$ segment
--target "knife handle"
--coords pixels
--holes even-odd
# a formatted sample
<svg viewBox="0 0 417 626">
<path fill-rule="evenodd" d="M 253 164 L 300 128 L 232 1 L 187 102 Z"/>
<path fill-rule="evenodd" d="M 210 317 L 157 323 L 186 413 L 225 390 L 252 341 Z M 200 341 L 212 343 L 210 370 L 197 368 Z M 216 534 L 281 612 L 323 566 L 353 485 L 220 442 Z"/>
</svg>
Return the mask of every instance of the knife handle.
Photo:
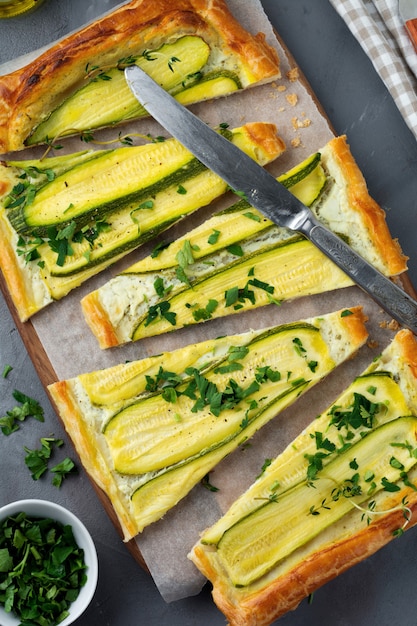
<svg viewBox="0 0 417 626">
<path fill-rule="evenodd" d="M 417 53 L 417 18 L 414 19 L 406 20 L 405 24 L 409 37 L 413 44 L 416 51 Z"/>
<path fill-rule="evenodd" d="M 417 334 L 417 302 L 360 256 L 356 253 L 339 237 L 319 224 L 315 224 L 309 231 L 308 236 L 312 242 L 325 254 L 331 258 L 356 284 L 364 290 L 388 313 L 397 321 Z"/>
</svg>

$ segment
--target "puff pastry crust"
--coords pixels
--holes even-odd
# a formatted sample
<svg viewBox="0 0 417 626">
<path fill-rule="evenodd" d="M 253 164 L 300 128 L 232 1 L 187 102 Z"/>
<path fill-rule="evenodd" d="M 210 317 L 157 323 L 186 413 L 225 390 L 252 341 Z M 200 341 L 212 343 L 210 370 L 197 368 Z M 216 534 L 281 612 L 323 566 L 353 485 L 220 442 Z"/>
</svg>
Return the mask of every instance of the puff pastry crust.
<svg viewBox="0 0 417 626">
<path fill-rule="evenodd" d="M 291 392 L 292 384 L 284 374 L 274 391 L 265 392 L 263 387 L 258 393 L 285 399 L 282 406 L 279 399 L 246 426 L 239 425 L 247 406 L 246 400 L 216 417 L 211 413 L 205 418 L 206 409 L 193 410 L 194 399 L 190 402 L 183 394 L 173 405 L 160 398 L 161 390 L 149 394 L 148 383 L 163 372 L 183 376 L 195 367 L 206 367 L 212 383 L 222 390 L 225 383 L 221 373 L 216 373 L 218 365 L 224 363 L 230 350 L 245 350 L 255 340 L 253 355 L 244 367 L 232 375 L 238 384 L 246 385 L 260 359 L 258 355 L 263 349 L 256 343 L 257 337 L 274 337 L 268 344 L 268 355 L 261 362 L 269 358 L 270 365 L 275 352 L 281 366 L 289 365 L 294 379 L 309 377 L 305 390 L 317 383 L 338 365 L 353 356 L 367 339 L 366 318 L 361 307 L 353 307 L 348 316 L 339 311 L 292 325 L 243 333 L 194 344 L 139 361 L 133 361 L 54 383 L 47 388 L 87 473 L 107 495 L 118 518 L 125 541 L 130 539 L 161 517 L 172 507 L 225 456 L 239 445 L 242 427 L 244 441 L 302 393 L 301 389 Z M 317 360 L 318 366 L 312 374 L 306 360 L 295 356 L 292 337 L 299 336 L 306 323 L 312 325 L 308 331 L 314 335 L 308 349 L 311 357 Z M 237 435 L 214 435 L 223 421 L 232 424 L 236 420 Z M 139 422 L 131 422 L 131 410 L 140 412 Z M 157 460 L 151 461 L 155 449 L 159 450 Z M 142 424 L 146 431 L 138 437 L 138 427 L 142 432 Z M 115 433 L 112 418 L 118 420 Z M 152 433 L 151 440 L 146 433 Z"/>
<path fill-rule="evenodd" d="M 121 59 L 142 54 L 146 50 L 155 49 L 184 35 L 197 35 L 204 39 L 211 49 L 214 62 L 220 61 L 227 67 L 236 69 L 243 87 L 272 80 L 280 77 L 279 61 L 276 50 L 267 44 L 262 33 L 252 35 L 241 26 L 230 12 L 224 0 L 133 0 L 58 42 L 25 67 L 0 78 L 0 153 L 21 150 L 25 145 L 25 141 L 35 127 L 65 99 L 85 82 L 86 65 L 103 67 L 114 66 Z"/>
<path fill-rule="evenodd" d="M 133 249 L 138 247 L 151 236 L 192 212 L 209 203 L 225 193 L 227 186 L 219 177 L 207 170 L 199 177 L 195 176 L 195 193 L 181 196 L 183 201 L 179 203 L 176 184 L 171 183 L 154 194 L 153 209 L 148 216 L 153 225 L 146 227 L 141 220 L 141 232 L 148 232 L 149 236 L 139 239 L 124 249 L 120 248 L 115 254 L 93 263 L 81 266 L 74 272 L 62 273 L 54 271 L 55 264 L 38 262 L 51 257 L 47 242 L 38 249 L 40 257 L 29 261 L 20 251 L 30 248 L 33 237 L 30 231 L 26 236 L 26 244 L 22 244 L 20 235 L 11 224 L 6 206 L 9 195 L 19 184 L 20 178 L 35 161 L 0 162 L 0 265 L 10 294 L 21 320 L 24 321 L 52 302 L 61 298 L 88 279 L 98 273 Z M 285 151 L 285 144 L 272 123 L 253 122 L 236 129 L 237 135 L 253 158 L 263 165 L 275 159 Z M 139 155 L 142 148 L 144 156 L 141 162 L 152 159 L 152 154 L 158 153 L 153 162 L 162 168 L 176 162 L 176 152 L 168 149 L 168 143 L 179 145 L 174 139 L 167 142 L 145 144 L 137 147 Z M 121 240 L 127 233 L 139 230 L 127 213 L 127 220 L 117 219 L 117 209 L 111 207 L 106 212 L 106 219 L 111 223 L 113 210 L 115 215 L 114 228 Z M 72 185 L 65 180 L 63 191 L 65 195 L 69 192 L 69 204 L 74 193 L 74 206 L 82 204 L 83 199 L 78 192 L 79 182 Z M 105 194 L 106 182 L 106 169 L 100 183 L 96 184 L 94 200 L 100 203 Z M 145 167 L 140 166 L 138 161 L 136 179 L 146 187 L 148 180 Z M 112 180 L 118 171 L 123 176 L 122 165 L 112 163 L 110 168 Z M 41 165 L 52 170 L 57 161 L 53 158 L 43 160 Z M 134 147 L 115 149 L 114 154 L 131 154 Z M 95 156 L 106 155 L 104 151 L 78 153 L 92 156 L 91 162 L 96 161 Z M 99 237 L 92 245 L 91 250 L 104 250 Z M 172 203 L 162 200 L 158 205 L 158 196 L 165 198 L 170 192 L 173 198 Z M 85 176 L 89 188 L 93 174 Z M 60 214 L 63 219 L 68 205 L 64 203 L 65 208 Z M 120 210 L 123 210 L 124 197 L 121 198 Z M 69 154 L 68 159 L 79 157 Z M 175 209 L 174 214 L 170 212 L 173 205 Z M 96 224 L 93 217 L 90 224 Z"/>
<path fill-rule="evenodd" d="M 343 517 L 294 554 L 279 564 L 263 578 L 243 588 L 234 587 L 216 556 L 216 549 L 211 545 L 204 545 L 204 532 L 201 541 L 197 542 L 189 556 L 199 569 L 213 583 L 213 597 L 218 607 L 227 616 L 229 626 L 267 626 L 288 611 L 295 609 L 301 601 L 321 586 L 349 568 L 376 552 L 394 538 L 396 531 L 401 528 L 410 528 L 417 523 L 417 491 L 403 483 L 398 491 L 384 494 L 377 502 L 376 507 L 380 514 L 372 516 L 367 520 L 364 511 L 352 508 L 352 512 Z M 401 330 L 375 363 L 368 368 L 367 372 L 389 372 L 399 386 L 408 406 L 410 415 L 417 415 L 417 340 L 409 330 Z M 415 467 L 407 473 L 411 484 L 417 485 L 417 471 Z M 240 501 L 248 500 L 256 483 L 240 497 Z M 288 449 L 297 450 L 297 438 L 282 455 L 288 454 Z M 407 509 L 405 525 L 404 511 L 401 502 L 406 502 Z M 306 432 L 313 432 L 316 425 L 312 424 Z"/>
<path fill-rule="evenodd" d="M 320 151 L 322 164 L 328 179 L 323 195 L 311 208 L 326 226 L 349 241 L 351 247 L 387 276 L 395 276 L 406 270 L 406 260 L 397 241 L 392 238 L 387 225 L 384 211 L 370 195 L 364 178 L 350 150 L 344 135 L 330 140 Z M 149 307 L 159 302 L 152 287 L 156 276 L 162 276 L 167 285 L 172 282 L 171 267 L 165 272 L 150 261 L 146 259 L 129 268 L 83 298 L 82 305 L 85 318 L 102 348 L 107 348 L 135 340 L 135 331 Z M 315 262 L 320 266 L 320 273 L 315 277 L 314 292 L 309 282 L 296 283 L 294 276 L 301 274 L 301 270 L 290 264 L 291 276 L 287 278 L 277 272 L 274 280 L 266 281 L 274 286 L 273 296 L 282 301 L 322 291 L 345 287 L 352 284 L 345 274 L 326 259 Z M 212 266 L 222 262 L 226 252 L 222 250 L 215 256 L 209 256 L 211 246 L 206 244 L 208 258 Z M 274 233 L 279 231 L 280 240 L 290 240 L 294 233 L 276 227 Z M 198 239 L 198 228 L 183 236 L 179 243 Z M 162 332 L 156 324 L 146 327 L 147 336 L 166 331 L 167 323 Z M 212 317 L 233 313 L 232 309 L 219 306 Z M 268 305 L 269 299 L 259 296 L 254 306 Z M 196 284 L 203 279 L 196 260 Z M 210 296 L 221 301 L 222 293 Z M 257 278 L 267 280 L 261 274 L 258 267 Z M 193 276 L 193 267 L 188 267 L 189 276 Z M 180 327 L 179 322 L 169 330 L 175 330 Z M 192 318 L 187 318 L 187 324 L 194 323 Z M 170 295 L 175 298 L 175 285 Z M 172 306 L 171 310 L 181 313 Z M 250 307 L 250 303 L 245 303 L 245 307 Z M 261 228 L 265 228 L 265 219 Z M 311 261 L 310 268 L 315 264 Z"/>
</svg>

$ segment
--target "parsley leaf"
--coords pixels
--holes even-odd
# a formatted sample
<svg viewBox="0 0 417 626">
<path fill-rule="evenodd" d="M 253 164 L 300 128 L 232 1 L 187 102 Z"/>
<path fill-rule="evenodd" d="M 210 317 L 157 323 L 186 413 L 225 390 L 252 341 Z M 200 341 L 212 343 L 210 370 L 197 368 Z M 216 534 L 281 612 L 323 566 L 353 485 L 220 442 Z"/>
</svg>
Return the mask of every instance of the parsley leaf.
<svg viewBox="0 0 417 626">
<path fill-rule="evenodd" d="M 143 325 L 147 326 L 159 318 L 159 319 L 163 318 L 167 320 L 171 325 L 176 326 L 176 313 L 170 311 L 170 303 L 166 301 L 161 302 L 156 304 L 149 307 L 148 314 L 146 319 Z"/>
<path fill-rule="evenodd" d="M 44 420 L 44 413 L 43 409 L 38 402 L 34 399 L 17 390 L 15 390 L 12 395 L 15 400 L 20 403 L 20 406 L 16 406 L 7 412 L 5 416 L 0 417 L 0 428 L 3 434 L 7 436 L 19 429 L 18 421 L 22 422 L 28 417 L 33 417 L 42 423 Z"/>
<path fill-rule="evenodd" d="M 212 315 L 216 309 L 218 305 L 218 301 L 215 299 L 210 299 L 207 304 L 205 308 L 200 308 L 193 311 L 192 314 L 195 321 L 207 320 L 212 318 Z"/>
<path fill-rule="evenodd" d="M 208 238 L 207 243 L 211 245 L 212 245 L 216 244 L 218 240 L 221 233 L 222 232 L 216 229 L 213 229 L 213 231 Z"/>
<path fill-rule="evenodd" d="M 73 461 L 68 456 L 65 459 L 50 469 L 50 470 L 54 475 L 52 482 L 53 485 L 59 488 L 66 477 L 70 474 L 76 472 L 76 467 Z"/>
<path fill-rule="evenodd" d="M 219 491 L 219 488 L 211 484 L 209 476 L 209 474 L 206 474 L 201 481 L 201 484 L 207 489 L 212 492 L 216 492 Z"/>
<path fill-rule="evenodd" d="M 376 415 L 382 410 L 386 410 L 386 407 L 380 403 L 373 402 L 361 394 L 355 392 L 353 403 L 348 409 L 344 410 L 337 406 L 333 407 L 331 411 L 331 425 L 335 425 L 338 430 L 345 428 L 346 430 L 364 428 L 371 429 L 374 424 Z"/>
<path fill-rule="evenodd" d="M 7 378 L 8 374 L 13 370 L 13 367 L 10 365 L 5 365 L 3 369 L 3 370 L 2 374 L 3 378 Z"/>
<path fill-rule="evenodd" d="M 53 452 L 54 447 L 61 447 L 64 443 L 62 439 L 56 439 L 52 437 L 41 438 L 41 449 L 31 449 L 24 447 L 26 453 L 25 462 L 32 475 L 33 480 L 38 480 L 48 469 L 48 464 Z M 73 461 L 68 457 L 50 469 L 53 474 L 52 484 L 59 488 L 67 475 L 76 471 L 76 467 Z"/>
<path fill-rule="evenodd" d="M 31 449 L 24 447 L 26 453 L 25 462 L 31 472 L 33 480 L 37 480 L 48 470 L 48 462 L 52 454 L 54 445 L 61 447 L 64 442 L 60 439 L 55 439 L 51 437 L 47 438 L 41 438 L 41 449 Z"/>
</svg>

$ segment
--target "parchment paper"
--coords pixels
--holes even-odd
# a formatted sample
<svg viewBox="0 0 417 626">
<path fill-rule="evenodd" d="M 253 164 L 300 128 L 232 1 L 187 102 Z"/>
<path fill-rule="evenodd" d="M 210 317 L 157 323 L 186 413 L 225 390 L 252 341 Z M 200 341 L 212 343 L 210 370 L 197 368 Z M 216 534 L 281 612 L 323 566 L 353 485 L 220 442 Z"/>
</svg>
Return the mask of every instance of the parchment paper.
<svg viewBox="0 0 417 626">
<path fill-rule="evenodd" d="M 390 321 L 373 301 L 355 287 L 285 303 L 280 307 L 274 305 L 183 329 L 161 337 L 147 339 L 111 350 L 100 351 L 81 314 L 80 298 L 150 252 L 156 242 L 151 242 L 74 291 L 60 302 L 54 303 L 33 318 L 32 322 L 59 380 L 129 360 L 141 358 L 219 335 L 238 333 L 317 315 L 362 303 L 369 318 L 369 327 L 372 344 L 363 348 L 355 359 L 340 367 L 325 380 L 262 429 L 251 441 L 251 445 L 237 450 L 215 468 L 209 479 L 220 491 L 213 493 L 199 485 L 163 519 L 149 527 L 137 539 L 137 543 L 161 594 L 167 602 L 198 593 L 205 581 L 186 556 L 204 529 L 213 523 L 252 482 L 259 473 L 265 459 L 275 456 L 352 381 L 392 339 L 394 332 L 383 327 Z M 287 152 L 269 168 L 275 175 L 284 172 L 324 145 L 334 135 L 319 106 L 302 79 L 295 77 L 293 63 L 279 42 L 258 0 L 229 0 L 229 6 L 241 23 L 252 32 L 264 31 L 269 43 L 277 48 L 281 62 L 282 79 L 271 85 L 256 87 L 230 97 L 192 107 L 195 113 L 213 126 L 225 121 L 232 127 L 252 121 L 274 122 L 287 145 Z M 204 220 L 210 212 L 236 200 L 230 197 L 200 211 L 166 233 L 163 238 L 170 240 Z M 151 119 L 125 126 L 126 132 L 169 136 Z M 66 141 L 66 150 L 79 150 L 86 147 L 78 139 Z M 116 131 L 102 131 L 100 138 L 114 138 Z M 6 73 L 12 65 L 0 66 L 0 72 Z"/>
</svg>

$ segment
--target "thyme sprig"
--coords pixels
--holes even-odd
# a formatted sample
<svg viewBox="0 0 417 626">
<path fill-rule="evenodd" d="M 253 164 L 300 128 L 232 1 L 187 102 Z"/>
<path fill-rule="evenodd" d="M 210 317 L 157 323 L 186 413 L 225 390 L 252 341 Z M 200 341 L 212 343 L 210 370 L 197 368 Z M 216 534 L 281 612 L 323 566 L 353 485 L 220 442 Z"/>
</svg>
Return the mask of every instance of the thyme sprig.
<svg viewBox="0 0 417 626">
<path fill-rule="evenodd" d="M 142 57 L 148 61 L 152 62 L 156 60 L 160 57 L 166 58 L 168 67 L 172 73 L 174 71 L 174 65 L 182 60 L 175 56 L 169 56 L 159 51 L 153 51 L 145 49 L 142 53 Z"/>
<path fill-rule="evenodd" d="M 117 143 L 127 146 L 132 146 L 134 137 L 155 143 L 161 143 L 167 140 L 164 136 L 152 136 L 151 134 L 135 133 L 123 134 L 120 131 L 116 138 L 105 140 L 100 140 L 96 139 L 92 131 L 82 131 L 78 128 L 72 128 L 68 127 L 56 135 L 52 138 L 47 137 L 43 140 L 46 143 L 47 147 L 40 159 L 41 162 L 46 158 L 51 150 L 58 150 L 63 148 L 63 144 L 55 143 L 59 140 L 70 135 L 79 135 L 80 140 L 85 143 L 101 146 L 110 145 Z"/>
<path fill-rule="evenodd" d="M 136 63 L 138 56 L 131 55 L 120 59 L 114 64 L 108 64 L 100 66 L 87 63 L 85 67 L 85 73 L 84 80 L 91 80 L 91 82 L 95 82 L 98 80 L 108 81 L 113 78 L 106 72 L 117 70 L 123 71 L 127 67 L 132 65 Z"/>
</svg>

